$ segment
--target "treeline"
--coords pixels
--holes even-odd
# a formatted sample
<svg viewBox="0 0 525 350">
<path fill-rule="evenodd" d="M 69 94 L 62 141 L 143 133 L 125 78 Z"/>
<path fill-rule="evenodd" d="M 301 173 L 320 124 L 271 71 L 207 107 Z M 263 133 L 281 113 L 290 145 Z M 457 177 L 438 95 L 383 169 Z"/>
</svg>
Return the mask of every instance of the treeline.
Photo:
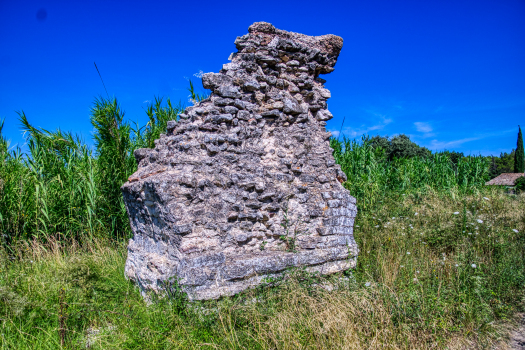
<svg viewBox="0 0 525 350">
<path fill-rule="evenodd" d="M 401 134 L 390 138 L 387 136 L 375 136 L 370 139 L 371 146 L 375 148 L 381 148 L 383 151 L 383 157 L 390 160 L 397 158 L 428 157 L 433 154 L 429 149 L 422 147 L 411 141 L 408 136 Z M 489 164 L 488 175 L 490 179 L 494 178 L 503 173 L 513 173 L 515 170 L 515 157 L 516 150 L 512 149 L 511 153 L 503 152 L 498 156 L 485 156 Z M 451 151 L 446 150 L 439 153 L 447 156 L 454 165 L 458 164 L 459 160 L 468 157 L 463 152 Z"/>
<path fill-rule="evenodd" d="M 491 156 L 487 157 L 490 163 L 489 174 L 491 179 L 494 178 L 503 173 L 513 173 L 515 167 L 514 162 L 515 164 L 515 149 L 511 149 L 513 150 L 509 153 L 505 152 L 501 152 L 499 157 L 495 156 Z"/>
</svg>

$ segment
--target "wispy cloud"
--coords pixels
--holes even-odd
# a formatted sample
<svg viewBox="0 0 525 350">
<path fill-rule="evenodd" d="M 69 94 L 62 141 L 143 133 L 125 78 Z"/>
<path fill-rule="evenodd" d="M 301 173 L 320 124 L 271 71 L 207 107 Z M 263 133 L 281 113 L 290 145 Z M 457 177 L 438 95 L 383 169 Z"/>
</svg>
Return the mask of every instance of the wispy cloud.
<svg viewBox="0 0 525 350">
<path fill-rule="evenodd" d="M 377 130 L 381 130 L 389 124 L 393 122 L 393 119 L 387 117 L 383 115 L 376 113 L 370 112 L 379 119 L 378 123 L 374 125 L 370 126 L 362 125 L 358 127 L 344 127 L 341 133 L 347 137 L 352 138 L 366 134 Z M 339 137 L 339 130 L 330 130 L 334 137 Z"/>
<path fill-rule="evenodd" d="M 337 137 L 335 138 L 339 137 L 340 133 L 338 130 L 330 130 L 331 133 L 333 137 Z"/>
<path fill-rule="evenodd" d="M 192 75 L 198 78 L 202 78 L 202 77 L 204 73 L 202 70 L 198 70 L 200 71 Z"/>
<path fill-rule="evenodd" d="M 418 132 L 429 133 L 433 131 L 433 129 L 431 125 L 429 123 L 425 122 L 415 122 L 414 124 Z"/>
<path fill-rule="evenodd" d="M 427 147 L 433 150 L 437 150 L 450 149 L 461 146 L 466 143 L 470 142 L 484 139 L 492 137 L 499 136 L 516 131 L 513 129 L 507 129 L 509 130 L 504 130 L 493 132 L 481 134 L 477 135 L 477 136 L 448 141 L 440 141 L 436 139 L 432 140 L 430 144 Z"/>
<path fill-rule="evenodd" d="M 435 139 L 431 141 L 430 148 L 436 150 L 448 149 L 461 146 L 461 145 L 465 143 L 482 139 L 483 137 L 473 137 L 471 138 L 465 138 L 456 140 L 448 141 L 439 141 Z"/>
<path fill-rule="evenodd" d="M 144 103 L 150 103 L 150 100 L 146 100 L 144 101 L 142 102 Z"/>
</svg>

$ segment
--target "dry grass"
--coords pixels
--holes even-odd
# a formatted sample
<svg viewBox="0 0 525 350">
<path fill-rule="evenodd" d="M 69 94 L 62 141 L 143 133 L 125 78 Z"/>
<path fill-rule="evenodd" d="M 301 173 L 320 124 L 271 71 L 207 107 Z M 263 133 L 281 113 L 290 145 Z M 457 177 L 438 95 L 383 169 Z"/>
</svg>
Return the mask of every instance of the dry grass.
<svg viewBox="0 0 525 350">
<path fill-rule="evenodd" d="M 373 210 L 359 213 L 355 235 L 361 249 L 357 268 L 345 275 L 321 278 L 297 271 L 276 286 L 252 290 L 233 298 L 188 304 L 182 299 L 162 300 L 147 306 L 135 287 L 124 278 L 123 271 L 126 255 L 125 243 L 113 244 L 103 240 L 60 242 L 52 239 L 46 244 L 36 241 L 18 243 L 11 252 L 3 251 L 0 264 L 0 321 L 2 325 L 2 349 L 60 349 L 59 328 L 59 303 L 67 303 L 67 348 L 79 348 L 86 342 L 87 334 L 102 330 L 93 340 L 92 348 L 107 349 L 326 349 L 451 349 L 490 348 L 508 333 L 507 325 L 513 314 L 522 309 L 524 277 L 523 243 L 525 196 L 509 197 L 497 191 L 489 191 L 470 196 L 410 195 L 383 198 L 383 203 Z M 59 291 L 63 287 L 66 299 L 61 301 Z M 336 286 L 331 292 L 319 286 Z"/>
</svg>

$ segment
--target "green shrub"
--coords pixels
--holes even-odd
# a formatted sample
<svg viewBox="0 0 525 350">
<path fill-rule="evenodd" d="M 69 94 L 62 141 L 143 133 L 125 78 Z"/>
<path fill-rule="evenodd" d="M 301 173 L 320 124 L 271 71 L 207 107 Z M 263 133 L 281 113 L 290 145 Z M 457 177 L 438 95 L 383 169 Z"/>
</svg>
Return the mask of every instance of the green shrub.
<svg viewBox="0 0 525 350">
<path fill-rule="evenodd" d="M 515 188 L 517 192 L 524 192 L 525 190 L 525 177 L 523 176 L 515 180 Z"/>
</svg>

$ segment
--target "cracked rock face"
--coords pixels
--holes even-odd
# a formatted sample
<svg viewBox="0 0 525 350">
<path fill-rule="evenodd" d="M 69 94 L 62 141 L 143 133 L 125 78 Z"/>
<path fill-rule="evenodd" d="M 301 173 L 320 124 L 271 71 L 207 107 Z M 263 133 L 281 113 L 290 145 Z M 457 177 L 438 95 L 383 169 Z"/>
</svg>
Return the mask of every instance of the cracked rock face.
<svg viewBox="0 0 525 350">
<path fill-rule="evenodd" d="M 225 64 L 220 72 L 203 74 L 203 87 L 213 90 L 210 97 L 185 110 L 178 122 L 169 122 L 166 134 L 157 139 L 155 149 L 141 149 L 134 152 L 140 167 L 122 187 L 125 202 L 134 236 L 129 243 L 125 274 L 144 291 L 162 292 L 167 284 L 175 278 L 191 299 L 211 299 L 234 294 L 260 283 L 264 277 L 280 275 L 288 267 L 303 266 L 309 271 L 329 274 L 355 267 L 358 249 L 352 234 L 356 209 L 355 200 L 341 184 L 347 178 L 333 159 L 325 124 L 333 116 L 326 108 L 330 92 L 322 86 L 326 82 L 317 75 L 332 72 L 343 43 L 342 38 L 332 35 L 314 37 L 280 30 L 265 22 L 259 22 L 249 26 L 249 33 L 234 40 L 238 51 L 230 56 L 231 63 Z"/>
</svg>

